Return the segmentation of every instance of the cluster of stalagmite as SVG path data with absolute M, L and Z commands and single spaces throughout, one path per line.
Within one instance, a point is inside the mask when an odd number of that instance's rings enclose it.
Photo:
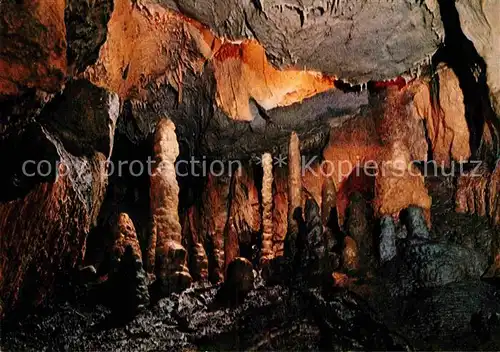
M 261 258 L 261 263 L 266 263 L 274 257 L 273 246 L 273 219 L 272 215 L 273 199 L 272 189 L 273 187 L 273 170 L 272 166 L 273 160 L 270 153 L 265 153 L 262 157 L 263 176 L 262 187 L 263 228 L 262 239 L 262 245 L 261 249 L 262 253 Z
M 168 119 L 163 119 L 157 124 L 154 140 L 154 163 L 152 169 L 150 192 L 150 196 L 152 220 L 152 231 L 148 247 L 148 254 L 147 267 L 150 272 L 154 271 L 158 280 L 168 290 L 187 287 L 191 284 L 192 279 L 186 265 L 187 253 L 181 242 L 181 227 L 178 214 L 178 203 L 179 187 L 177 181 L 174 163 L 179 153 L 179 149 L 175 132 L 175 125 Z

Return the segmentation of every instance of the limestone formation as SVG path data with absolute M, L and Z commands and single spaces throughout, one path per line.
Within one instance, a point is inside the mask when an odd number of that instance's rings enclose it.
M 185 288 L 190 285 L 192 280 L 187 267 L 187 253 L 182 244 L 181 229 L 178 213 L 178 201 L 179 187 L 177 183 L 175 166 L 174 164 L 179 152 L 179 149 L 175 133 L 175 125 L 168 119 L 163 119 L 158 124 L 154 138 L 154 163 L 152 170 L 150 193 L 152 220 L 152 231 L 148 247 L 148 270 L 155 272 L 163 291 L 173 291 Z
M 262 185 L 262 211 L 263 227 L 261 253 L 261 263 L 266 263 L 274 257 L 273 246 L 273 225 L 272 218 L 273 196 L 272 192 L 273 180 L 273 171 L 272 166 L 273 160 L 271 154 L 265 153 L 262 157 L 263 176 Z

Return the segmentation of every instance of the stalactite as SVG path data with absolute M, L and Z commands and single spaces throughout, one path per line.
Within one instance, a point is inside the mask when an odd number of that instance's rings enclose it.
M 274 257 L 272 240 L 273 236 L 273 221 L 272 217 L 273 197 L 272 190 L 273 180 L 272 157 L 270 153 L 265 153 L 262 157 L 263 176 L 262 187 L 263 226 L 262 241 L 262 248 L 261 263 L 266 263 Z
M 187 253 L 181 242 L 181 227 L 178 214 L 178 201 L 179 188 L 177 181 L 174 163 L 179 153 L 179 148 L 175 132 L 175 125 L 169 119 L 161 119 L 157 126 L 154 138 L 154 163 L 152 169 L 150 196 L 152 219 L 152 233 L 148 248 L 148 270 L 154 269 L 157 278 L 167 291 L 179 289 L 189 286 L 192 280 L 186 265 Z
M 284 248 L 283 247 L 288 225 L 288 199 L 287 180 L 287 176 L 284 171 L 284 169 L 277 168 L 275 172 L 274 184 L 275 188 L 273 200 L 273 250 L 275 257 L 282 256 Z
M 298 213 L 297 209 L 300 209 L 302 201 L 302 189 L 301 166 L 301 160 L 299 139 L 296 133 L 292 132 L 289 143 L 288 158 L 288 169 L 289 173 L 288 184 L 288 224 L 287 235 L 285 241 L 285 255 L 293 258 L 296 250 L 295 243 L 299 229 L 299 224 L 297 220 L 297 216 L 301 216 L 302 212 Z

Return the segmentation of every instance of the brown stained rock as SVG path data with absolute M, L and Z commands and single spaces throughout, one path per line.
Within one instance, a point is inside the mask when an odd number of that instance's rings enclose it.
M 152 216 L 152 232 L 148 247 L 148 271 L 154 271 L 160 282 L 168 285 L 173 284 L 167 290 L 176 290 L 185 288 L 191 284 L 192 279 L 186 265 L 187 253 L 181 242 L 181 227 L 178 214 L 178 201 L 179 187 L 177 183 L 175 167 L 174 163 L 179 153 L 178 145 L 175 133 L 175 126 L 169 119 L 161 119 L 157 126 L 154 139 L 154 162 L 152 169 L 150 192 L 150 200 Z
M 437 76 L 439 83 L 439 99 L 436 107 L 432 100 L 430 83 L 422 81 L 415 84 L 413 88 L 415 92 L 414 102 L 414 106 L 418 115 L 425 119 L 429 140 L 431 144 L 433 160 L 437 162 L 439 166 L 449 167 L 453 160 L 458 161 L 468 160 L 471 154 L 469 143 L 470 134 L 465 116 L 465 108 L 463 95 L 459 81 L 453 70 L 442 64 L 438 67 Z
M 288 224 L 288 201 L 287 176 L 285 170 L 277 167 L 275 174 L 274 183 L 275 188 L 273 200 L 274 207 L 273 208 L 273 228 L 274 232 L 273 239 L 273 252 L 276 257 L 283 255 L 284 245 Z
M 261 263 L 268 263 L 274 256 L 272 238 L 273 240 L 273 224 L 272 220 L 273 196 L 272 192 L 273 178 L 273 169 L 272 167 L 273 159 L 270 153 L 265 153 L 262 157 L 263 176 L 262 185 L 262 217 L 263 227 L 261 251 Z
M 132 254 L 136 260 L 142 261 L 142 255 L 141 250 L 134 225 L 128 214 L 124 213 L 119 213 L 118 218 L 113 230 L 113 234 L 115 239 L 112 249 L 112 261 L 115 262 L 119 261 L 124 254 L 125 250 L 129 245 L 132 249 Z
M 66 77 L 67 64 L 66 55 L 66 29 L 64 20 L 65 0 L 46 1 L 34 0 L 20 2 L 10 1 L 1 1 L 0 6 L 0 25 L 2 29 L 0 36 L 0 95 L 17 95 L 27 88 L 36 88 L 48 92 L 56 92 L 60 90 Z

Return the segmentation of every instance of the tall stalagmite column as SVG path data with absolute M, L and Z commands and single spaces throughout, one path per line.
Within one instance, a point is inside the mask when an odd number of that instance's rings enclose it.
M 174 162 L 179 154 L 179 150 L 173 122 L 167 119 L 161 119 L 157 126 L 154 138 L 154 163 L 152 169 L 150 196 L 152 219 L 152 232 L 148 250 L 148 270 L 152 272 L 153 268 L 162 288 L 167 291 L 174 291 L 188 287 L 192 280 L 186 265 L 187 253 L 181 242 L 181 227 L 178 214 L 178 201 L 179 187 L 177 182 Z
M 273 248 L 273 216 L 272 212 L 273 202 L 273 196 L 272 192 L 273 182 L 272 164 L 273 160 L 271 154 L 265 153 L 262 157 L 263 176 L 262 187 L 263 223 L 262 248 L 261 263 L 266 263 L 274 257 Z

